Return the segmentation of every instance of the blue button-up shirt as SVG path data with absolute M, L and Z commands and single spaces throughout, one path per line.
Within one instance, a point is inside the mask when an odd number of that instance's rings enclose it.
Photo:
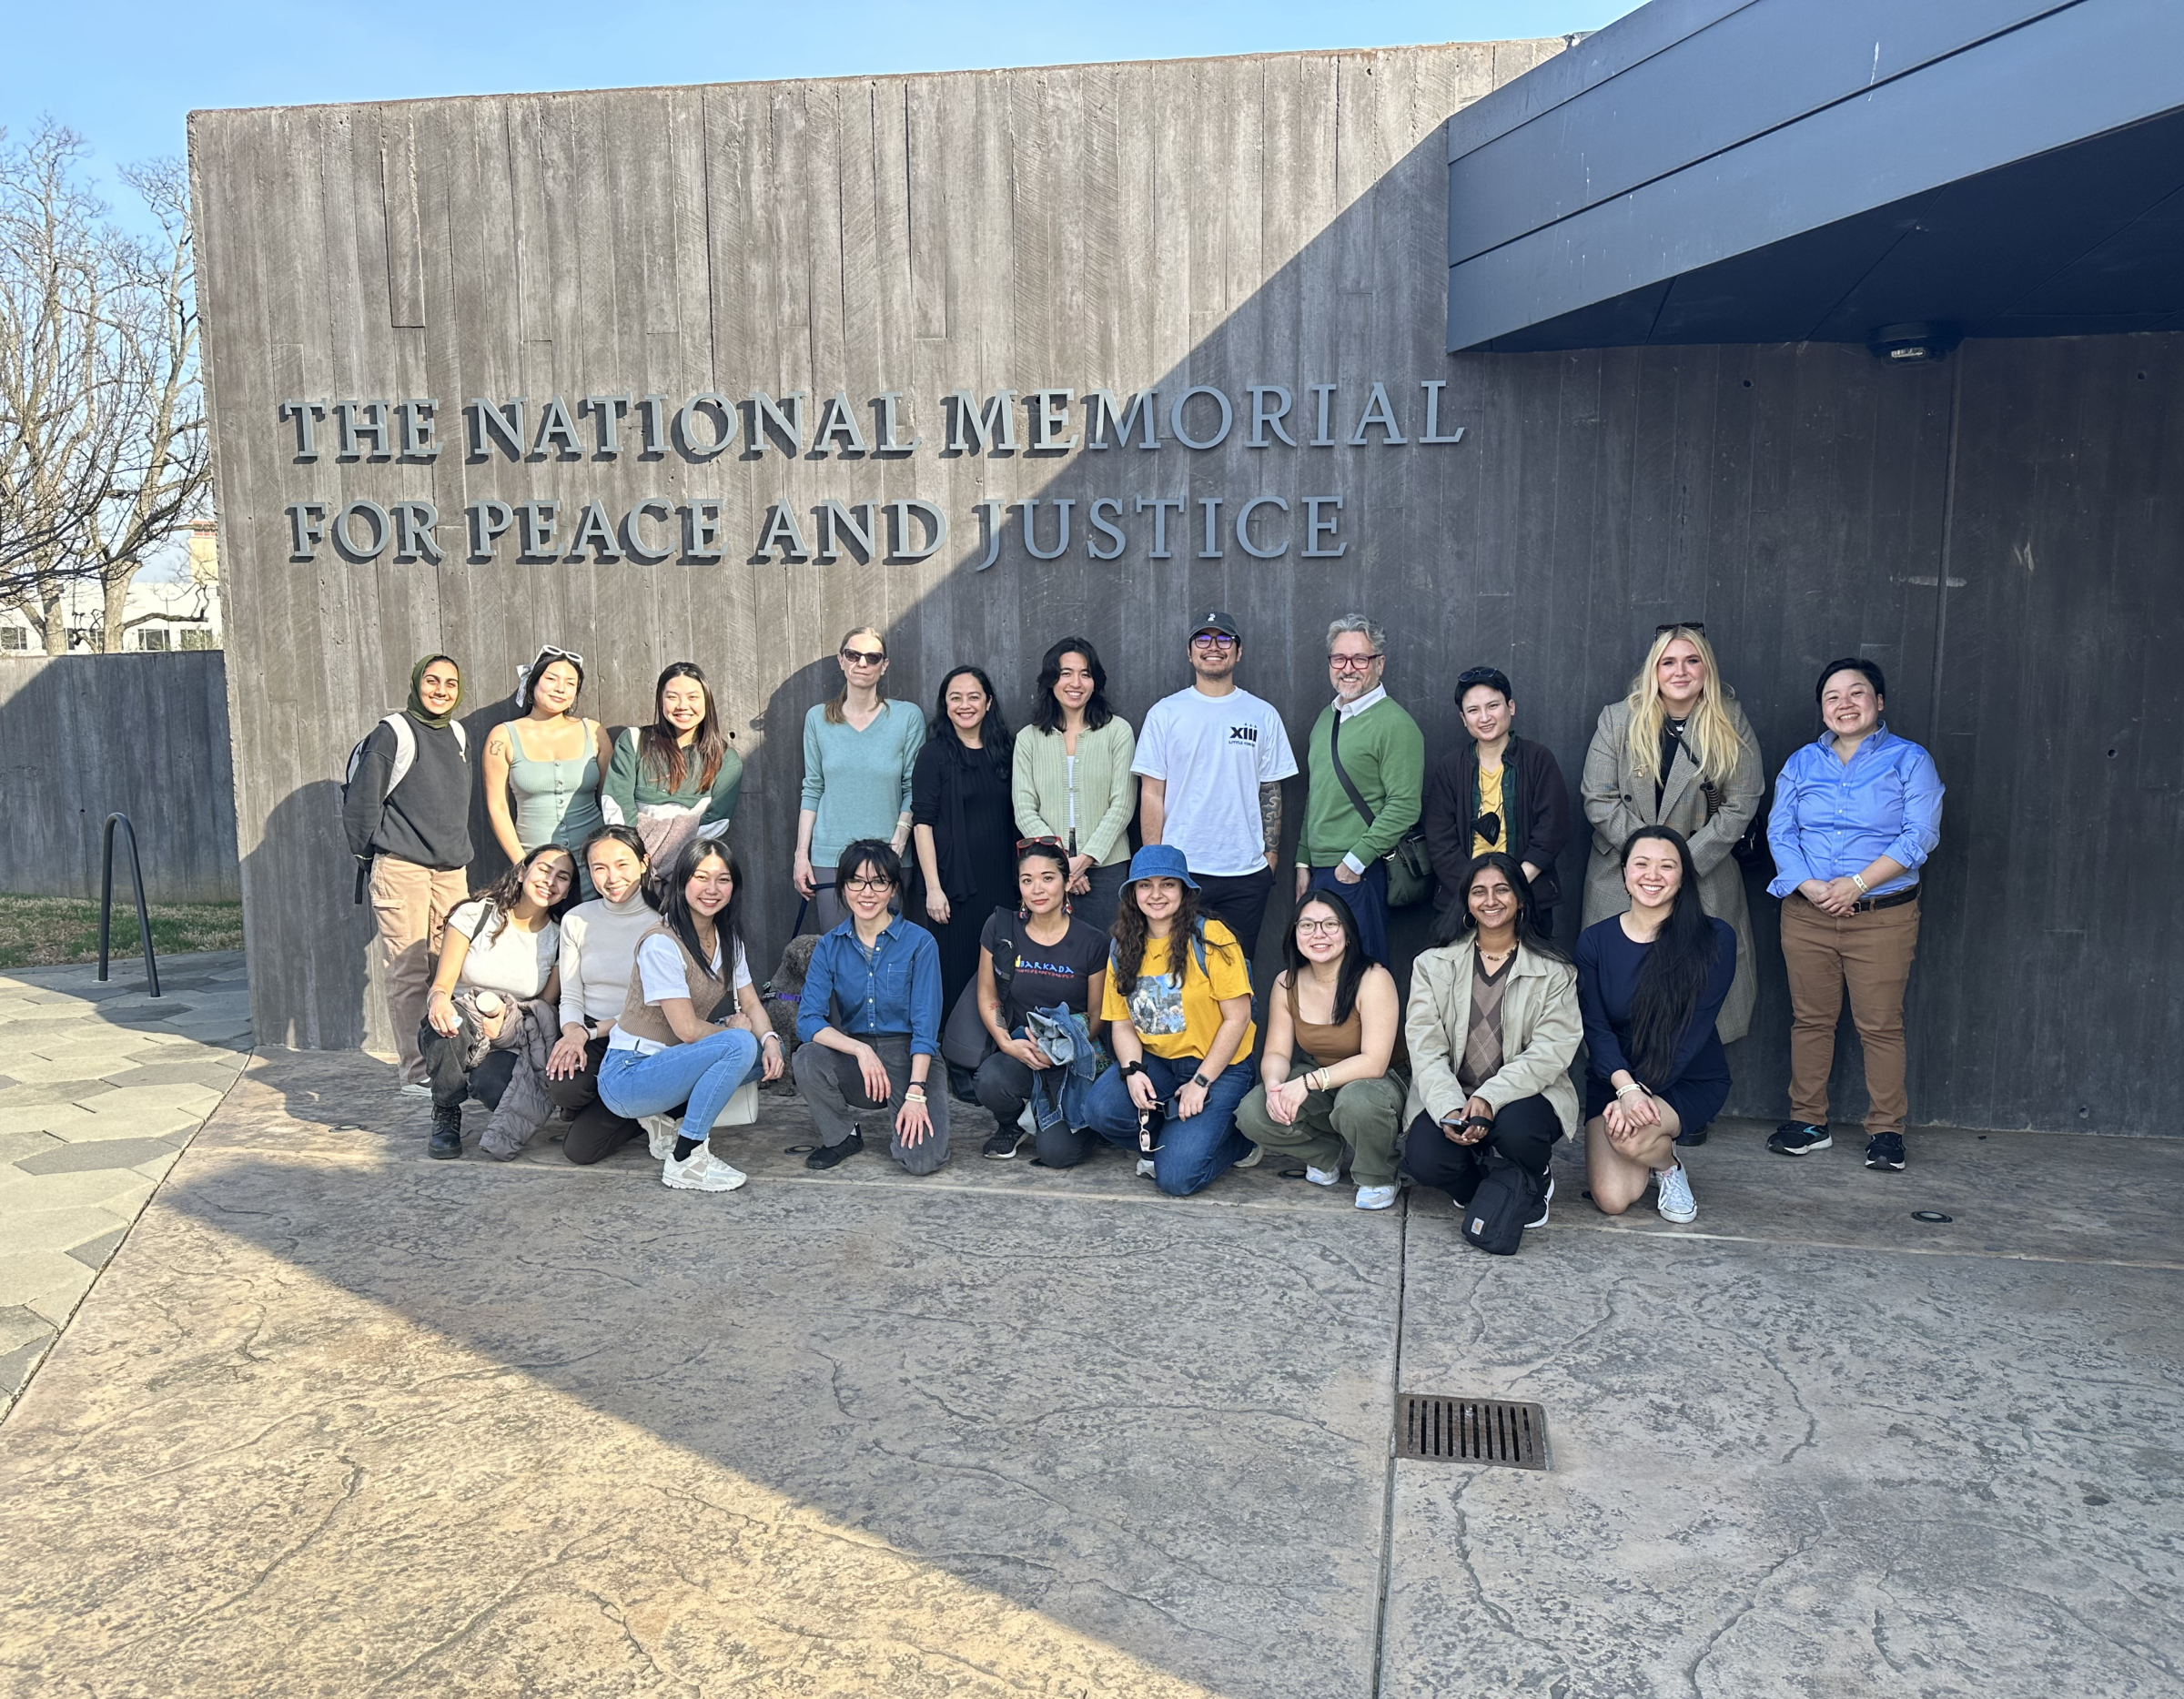
M 1871 889 L 1869 896 L 1887 895 L 1917 884 L 1918 870 L 1937 845 L 1945 787 L 1926 750 L 1888 732 L 1884 723 L 1862 743 L 1847 764 L 1838 759 L 1830 733 L 1795 751 L 1782 771 L 1769 820 L 1768 839 L 1779 872 L 1767 889 L 1777 897 L 1788 896 L 1808 879 L 1830 880 L 1860 873 L 1880 855 L 1891 856 L 1908 871 Z
M 896 915 L 882 931 L 868 953 L 856 935 L 854 919 L 845 920 L 822 937 L 814 949 L 799 1004 L 797 1028 L 800 1042 L 811 1042 L 824 1026 L 856 1037 L 909 1034 L 912 1055 L 937 1056 L 941 1020 L 941 980 L 936 942 L 924 928 Z

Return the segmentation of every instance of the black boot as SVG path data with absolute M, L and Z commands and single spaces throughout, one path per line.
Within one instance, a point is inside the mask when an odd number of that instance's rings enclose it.
M 437 1159 L 453 1159 L 461 1157 L 462 1118 L 460 1106 L 444 1107 L 435 1105 L 433 1111 L 433 1125 L 428 1146 L 428 1156 Z

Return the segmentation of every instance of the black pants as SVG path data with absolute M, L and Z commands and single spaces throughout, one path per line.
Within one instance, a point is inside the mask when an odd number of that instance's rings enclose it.
M 436 1108 L 457 1107 L 472 1096 L 490 1108 L 497 1107 L 512 1077 L 519 1052 L 514 1048 L 492 1049 L 486 1054 L 474 1070 L 465 1070 L 462 1062 L 476 1037 L 476 1028 L 466 1015 L 456 1035 L 441 1035 L 426 1020 L 420 1024 L 418 1044 Z M 511 1003 L 511 1014 L 520 1018 L 520 1013 Z
M 1275 882 L 1271 869 L 1239 875 L 1194 875 L 1199 887 L 1198 903 L 1198 914 L 1221 919 L 1242 949 L 1248 964 L 1255 956 L 1260 930 Z
M 980 1065 L 974 1080 L 976 1096 L 1004 1130 L 1016 1126 L 1030 1099 L 1033 1087 L 1033 1071 L 1014 1057 L 996 1050 Z M 1089 1130 L 1074 1129 L 1063 1125 L 1051 1129 L 1040 1126 L 1035 1136 L 1035 1160 L 1049 1168 L 1071 1168 L 1083 1160 L 1096 1140 Z
M 610 1111 L 598 1097 L 598 1068 L 609 1045 L 604 1037 L 589 1039 L 585 1046 L 583 1071 L 568 1077 L 546 1081 L 549 1096 L 570 1120 L 563 1148 L 568 1160 L 575 1165 L 592 1165 L 612 1155 L 640 1130 L 637 1122 Z
M 1537 1095 L 1511 1103 L 1501 1111 L 1486 1138 L 1475 1145 L 1464 1146 L 1450 1141 L 1441 1127 L 1423 1114 L 1414 1121 L 1403 1138 L 1400 1167 L 1420 1183 L 1447 1191 L 1459 1205 L 1469 1204 L 1486 1171 L 1482 1155 L 1490 1148 L 1521 1168 L 1542 1178 L 1547 1174 L 1552 1146 L 1562 1135 L 1560 1118 L 1545 1097 Z

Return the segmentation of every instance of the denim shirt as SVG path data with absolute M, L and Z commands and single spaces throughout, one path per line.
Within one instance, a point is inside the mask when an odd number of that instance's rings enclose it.
M 881 931 L 869 955 L 857 938 L 854 919 L 845 920 L 822 937 L 814 949 L 799 1003 L 797 1030 L 800 1042 L 810 1043 L 826 1025 L 854 1037 L 909 1034 L 912 1055 L 936 1056 L 941 1023 L 941 986 L 937 945 L 925 928 L 896 916 Z
M 1767 834 L 1778 871 L 1767 891 L 1777 897 L 1788 896 L 1808 879 L 1828 880 L 1861 872 L 1880 855 L 1890 856 L 1908 871 L 1872 888 L 1869 896 L 1887 895 L 1916 885 L 1919 869 L 1938 843 L 1944 788 L 1931 756 L 1922 747 L 1889 733 L 1884 723 L 1862 743 L 1847 764 L 1836 757 L 1832 733 L 1795 750 L 1780 774 Z

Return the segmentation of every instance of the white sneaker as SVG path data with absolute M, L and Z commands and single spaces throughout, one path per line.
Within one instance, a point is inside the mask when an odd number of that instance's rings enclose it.
M 1156 1164 L 1152 1158 L 1141 1157 L 1138 1161 L 1136 1171 L 1138 1177 L 1150 1178 L 1156 1176 Z
M 1331 1188 L 1339 1184 L 1340 1177 L 1340 1170 L 1327 1170 L 1308 1164 L 1305 1169 L 1305 1177 L 1309 1183 L 1325 1188 Z
M 676 1118 L 664 1115 L 652 1115 L 640 1117 L 640 1123 L 648 1134 L 650 1154 L 654 1160 L 662 1160 L 671 1157 L 675 1144 L 680 1137 L 680 1123 Z
M 1253 1168 L 1259 1165 L 1264 1156 L 1264 1148 L 1253 1143 L 1249 1153 L 1247 1157 L 1239 1160 L 1233 1167 L 1240 1169 Z
M 1539 1213 L 1536 1219 L 1525 1224 L 1527 1229 L 1542 1227 L 1548 1223 L 1551 1203 L 1554 1189 L 1554 1182 L 1551 1175 L 1547 1181 Z
M 1688 1223 L 1695 1219 L 1698 1211 L 1684 1167 L 1679 1163 L 1672 1169 L 1653 1171 L 1657 1186 L 1657 1211 L 1663 1219 L 1678 1224 Z
M 713 1156 L 706 1145 L 701 1144 L 682 1162 L 677 1162 L 671 1153 L 663 1158 L 662 1183 L 672 1188 L 720 1192 L 733 1190 L 746 1183 L 745 1174 Z
M 399 1095 L 428 1099 L 432 1096 L 431 1087 L 426 1082 L 410 1082 L 402 1084 L 399 1088 Z
M 1356 1192 L 1356 1208 L 1366 1210 L 1382 1210 L 1391 1208 L 1397 1198 L 1399 1188 L 1396 1184 L 1381 1186 L 1360 1186 Z

